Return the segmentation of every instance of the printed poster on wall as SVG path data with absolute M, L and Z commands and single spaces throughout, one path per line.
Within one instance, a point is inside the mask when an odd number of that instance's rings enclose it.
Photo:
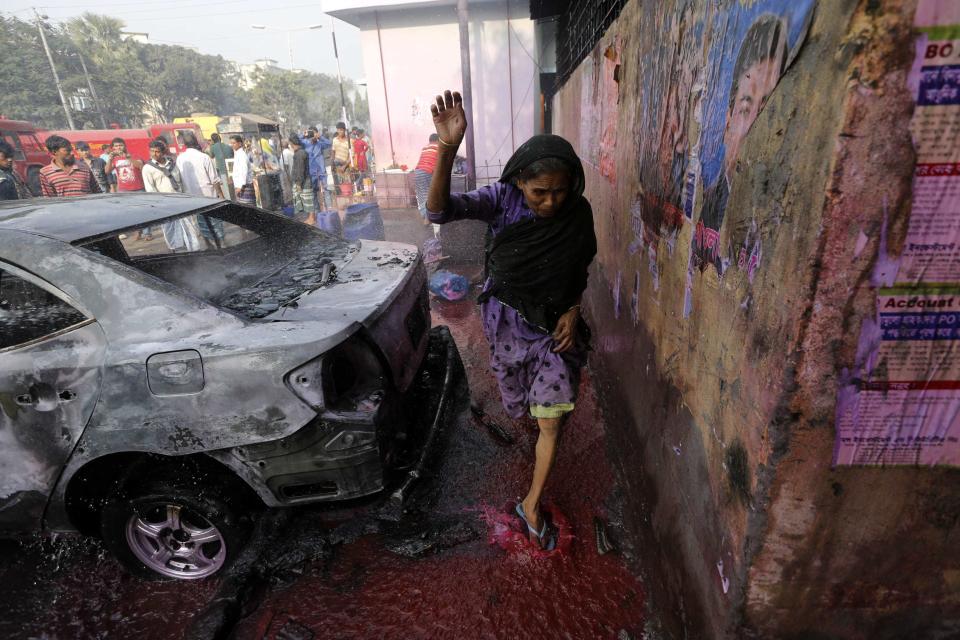
M 903 251 L 878 289 L 876 317 L 863 321 L 854 371 L 848 372 L 838 394 L 835 465 L 960 465 L 960 226 L 960 3 L 941 0 L 920 0 L 914 23 L 919 33 L 915 61 L 908 81 L 917 105 L 910 126 L 917 157 L 913 182 L 912 209 Z

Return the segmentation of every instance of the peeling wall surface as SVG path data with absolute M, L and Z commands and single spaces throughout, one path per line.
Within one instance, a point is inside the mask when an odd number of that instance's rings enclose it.
M 658 558 L 653 596 L 699 637 L 905 638 L 960 632 L 960 474 L 949 448 L 955 405 L 936 401 L 922 380 L 952 380 L 954 338 L 890 346 L 913 366 L 914 395 L 908 404 L 877 389 L 898 422 L 879 422 L 893 437 L 942 436 L 944 441 L 914 438 L 899 450 L 918 451 L 918 441 L 931 455 L 881 455 L 877 446 L 842 449 L 842 438 L 878 426 L 847 410 L 875 380 L 902 381 L 889 368 L 895 357 L 876 349 L 886 301 L 947 300 L 953 288 L 903 292 L 889 285 L 947 284 L 928 265 L 887 283 L 876 277 L 895 262 L 902 268 L 914 245 L 956 243 L 953 231 L 936 238 L 917 218 L 919 177 L 927 164 L 957 167 L 956 117 L 942 102 L 954 94 L 952 60 L 960 65 L 957 3 L 940 0 L 818 0 L 632 1 L 555 97 L 555 130 L 574 144 L 584 162 L 600 247 L 586 302 L 595 337 L 592 366 L 612 421 L 623 426 L 612 444 L 619 457 L 623 491 L 635 506 L 632 525 Z M 955 188 L 939 177 L 926 216 L 960 227 Z M 923 70 L 929 44 L 951 45 L 935 77 Z M 941 154 L 930 160 L 918 136 L 919 129 L 939 131 Z M 941 102 L 921 112 L 923 81 Z M 957 268 L 952 255 L 938 258 L 946 270 Z

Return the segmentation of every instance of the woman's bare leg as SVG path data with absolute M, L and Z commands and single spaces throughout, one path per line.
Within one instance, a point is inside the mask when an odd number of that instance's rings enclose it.
M 539 434 L 536 446 L 536 458 L 533 476 L 529 492 L 522 502 L 523 509 L 531 526 L 539 531 L 542 526 L 539 505 L 543 491 L 555 461 L 559 438 L 560 430 L 563 418 L 538 418 Z M 531 539 L 536 539 L 531 534 Z

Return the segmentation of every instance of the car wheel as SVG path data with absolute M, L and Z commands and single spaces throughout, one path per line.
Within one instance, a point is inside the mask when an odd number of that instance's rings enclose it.
M 109 499 L 101 514 L 101 532 L 105 545 L 132 573 L 145 578 L 196 580 L 214 575 L 230 564 L 239 552 L 250 528 L 228 504 L 195 487 L 161 482 L 138 488 L 136 492 L 121 490 Z

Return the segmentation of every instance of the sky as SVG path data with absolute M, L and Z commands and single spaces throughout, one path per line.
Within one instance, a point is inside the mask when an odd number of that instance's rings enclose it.
M 126 31 L 149 33 L 149 41 L 161 44 L 178 44 L 198 48 L 201 53 L 216 54 L 240 63 L 248 63 L 260 58 L 273 58 L 283 69 L 290 66 L 287 33 L 282 29 L 302 29 L 291 34 L 295 67 L 317 72 L 336 74 L 331 33 L 331 21 L 335 30 L 343 75 L 356 80 L 364 79 L 358 28 L 323 14 L 321 1 L 291 0 L 106 0 L 96 3 L 85 0 L 47 0 L 48 4 L 39 4 L 42 0 L 2 0 L 2 13 L 25 20 L 33 17 L 32 6 L 47 15 L 52 22 L 60 22 L 88 11 L 114 16 L 126 22 Z M 253 30 L 252 24 L 260 24 L 276 30 Z M 318 30 L 304 29 L 318 24 L 323 26 Z

